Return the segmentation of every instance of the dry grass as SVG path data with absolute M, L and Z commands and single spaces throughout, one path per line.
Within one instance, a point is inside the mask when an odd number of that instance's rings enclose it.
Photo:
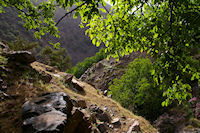
M 77 97 L 81 98 L 85 100 L 88 106 L 91 104 L 96 104 L 101 107 L 103 107 L 107 106 L 114 114 L 113 118 L 114 117 L 117 117 L 122 118 L 120 117 L 124 116 L 127 118 L 131 118 L 139 121 L 142 132 L 147 133 L 154 133 L 158 132 L 149 122 L 142 117 L 134 115 L 133 113 L 124 108 L 118 103 L 115 101 L 100 94 L 99 93 L 95 88 L 88 84 L 84 82 L 82 82 L 75 78 L 73 78 L 73 82 L 77 82 L 80 86 L 84 87 L 85 93 L 85 95 L 81 95 L 76 93 L 70 89 L 66 87 L 62 81 L 62 77 L 60 78 L 56 78 L 54 77 L 53 81 L 54 83 L 53 88 L 58 91 L 63 91 L 67 93 L 70 97 Z M 43 64 L 42 63 L 40 68 L 40 62 L 39 64 L 37 63 L 37 67 L 35 67 L 36 69 L 45 71 L 45 65 Z M 122 130 L 121 128 L 120 132 L 124 132 L 127 131 L 130 125 L 128 124 L 124 125 L 123 124 Z M 65 75 L 65 73 L 59 72 L 56 73 L 60 75 Z M 36 66 L 34 63 L 32 67 Z M 54 74 L 47 72 L 48 73 L 52 75 Z M 51 91 L 53 90 L 49 90 L 47 91 Z
M 41 83 L 37 83 L 34 85 L 29 83 L 25 81 L 20 81 L 20 84 L 19 81 L 15 81 L 15 83 L 10 87 L 9 87 L 7 92 L 6 92 L 10 97 L 10 98 L 0 102 L 0 132 L 3 133 L 20 133 L 21 131 L 21 127 L 22 123 L 21 118 L 21 112 L 23 103 L 24 103 L 28 100 L 41 94 L 46 91 L 44 88 L 37 86 L 42 86 Z
M 111 117 L 113 118 L 117 117 L 120 118 L 124 115 L 127 119 L 127 124 L 122 126 L 121 130 L 118 131 L 119 133 L 124 132 L 126 132 L 130 126 L 131 123 L 128 122 L 128 119 L 134 119 L 139 121 L 142 132 L 147 133 L 155 133 L 158 131 L 154 128 L 153 128 L 151 124 L 143 118 L 135 115 L 129 111 L 125 109 L 115 101 L 100 94 L 98 92 L 95 88 L 88 84 L 80 81 L 73 77 L 73 81 L 84 87 L 85 93 L 85 95 L 78 94 L 66 87 L 63 81 L 63 76 L 66 74 L 58 71 L 55 71 L 55 73 L 53 73 L 46 71 L 47 66 L 43 64 L 36 62 L 32 64 L 33 69 L 34 68 L 38 71 L 43 71 L 50 74 L 54 76 L 52 80 L 49 84 L 44 84 L 40 81 L 36 81 L 35 83 L 30 83 L 27 81 L 16 80 L 14 84 L 10 87 L 9 86 L 8 91 L 7 90 L 8 95 L 15 95 L 15 99 L 8 99 L 4 101 L 0 102 L 0 132 L 3 133 L 20 133 L 21 131 L 21 127 L 22 123 L 21 118 L 21 111 L 23 103 L 30 99 L 39 95 L 44 92 L 50 92 L 61 91 L 65 92 L 72 98 L 77 97 L 75 98 L 80 98 L 85 100 L 88 106 L 91 104 L 96 104 L 101 107 L 103 108 L 103 107 L 107 106 L 110 111 L 115 115 Z M 55 74 L 61 76 L 56 78 Z

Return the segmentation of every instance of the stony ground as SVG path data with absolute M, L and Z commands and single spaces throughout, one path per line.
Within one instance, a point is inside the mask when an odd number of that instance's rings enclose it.
M 86 103 L 87 107 L 90 108 L 93 106 L 97 106 L 98 107 L 104 111 L 109 113 L 112 121 L 119 119 L 121 126 L 120 128 L 115 128 L 111 131 L 110 129 L 110 132 L 127 132 L 128 130 L 134 122 L 134 121 L 138 121 L 142 132 L 152 133 L 157 132 L 157 130 L 151 126 L 151 124 L 143 118 L 139 116 L 137 116 L 133 114 L 129 111 L 121 107 L 118 103 L 107 97 L 102 95 L 97 89 L 85 82 L 83 82 L 73 77 L 72 81 L 82 86 L 85 92 L 86 93 L 82 94 L 77 93 L 68 87 L 64 84 L 64 78 L 66 75 L 66 73 L 57 71 L 58 70 L 52 71 L 51 67 L 45 65 L 38 62 L 34 62 L 33 64 L 32 62 L 32 67 L 36 69 L 38 71 L 42 71 L 48 74 L 52 75 L 53 78 L 48 86 L 48 91 L 52 92 L 57 91 L 61 91 L 65 92 L 72 98 L 78 99 L 82 99 L 87 102 Z

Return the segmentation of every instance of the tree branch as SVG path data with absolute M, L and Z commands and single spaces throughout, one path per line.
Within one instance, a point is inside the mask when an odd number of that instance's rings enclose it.
M 83 3 L 70 11 L 64 14 L 65 15 L 61 17 L 57 22 L 55 26 L 57 26 L 67 15 L 72 13 L 76 10 L 81 7 L 85 4 L 87 3 L 85 2 Z
M 109 11 L 102 3 L 102 5 L 106 11 L 108 14 L 109 12 Z

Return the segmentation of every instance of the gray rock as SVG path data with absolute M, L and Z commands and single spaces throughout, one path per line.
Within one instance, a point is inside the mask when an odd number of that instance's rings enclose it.
M 127 133 L 139 132 L 140 130 L 140 125 L 138 121 L 134 120 L 133 124 L 129 127 L 129 129 Z
M 74 75 L 68 74 L 64 77 L 65 79 L 65 83 L 68 84 L 72 82 L 73 76 Z
M 66 122 L 67 118 L 71 116 L 71 113 L 73 105 L 72 106 L 71 99 L 63 92 L 55 92 L 51 93 L 46 93 L 25 103 L 24 104 L 22 108 L 23 131 L 25 133 L 45 132 L 49 132 L 56 133 L 59 131 L 63 130 L 64 126 L 63 124 Z
M 94 105 L 90 105 L 90 107 L 89 108 L 91 112 L 102 113 L 104 112 L 102 111 L 104 110 L 100 109 L 100 106 L 99 108 L 96 104 Z
M 121 123 L 119 118 L 115 118 L 111 121 L 111 125 L 112 124 L 114 128 L 120 128 L 121 127 Z
M 106 97 L 111 98 L 112 98 L 112 95 L 111 94 Z
M 53 133 L 62 132 L 64 127 L 64 124 L 67 119 L 67 115 L 59 111 L 53 110 L 54 111 L 47 112 L 35 117 L 31 117 L 30 119 L 26 119 L 23 123 L 23 133 L 28 133 L 45 132 L 51 132 Z
M 35 61 L 36 61 L 36 59 L 32 54 L 31 52 L 27 51 L 11 51 L 6 54 L 6 55 L 8 59 L 8 63 L 19 63 L 24 65 L 29 64 Z
M 104 96 L 107 96 L 108 92 L 108 90 L 105 90 L 103 93 Z
M 91 128 L 90 128 L 91 126 L 89 121 L 85 119 L 84 114 L 84 113 L 79 110 L 81 109 L 76 109 L 75 111 L 69 119 L 69 120 L 66 125 L 64 131 L 64 133 L 89 133 L 91 132 Z
M 98 113 L 96 114 L 96 118 L 100 120 L 101 122 L 105 122 L 110 123 L 111 121 L 111 119 L 110 115 L 106 112 L 102 112 L 104 113 Z
M 97 127 L 101 133 L 103 133 L 107 132 L 108 128 L 109 129 L 107 125 L 104 123 L 102 122 L 98 124 Z

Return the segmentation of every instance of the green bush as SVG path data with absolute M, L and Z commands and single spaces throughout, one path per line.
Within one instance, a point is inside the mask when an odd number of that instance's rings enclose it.
M 66 71 L 67 68 L 68 70 L 71 66 L 71 61 L 70 57 L 67 53 L 66 49 L 62 48 L 56 49 L 51 48 L 50 46 L 47 46 L 45 47 L 40 51 L 39 56 L 41 57 L 39 57 L 41 61 L 48 65 L 56 67 L 60 70 L 62 71 Z
M 121 105 L 135 113 L 144 117 L 149 120 L 154 120 L 161 112 L 161 104 L 163 100 L 162 93 L 163 92 L 159 89 L 160 88 L 155 86 L 153 82 L 153 78 L 151 74 L 151 70 L 153 69 L 153 66 L 150 60 L 145 58 L 140 58 L 136 59 L 128 65 L 128 69 L 123 76 L 119 79 L 115 79 L 113 80 L 113 84 L 109 86 L 110 92 L 108 93 L 112 94 L 113 99 L 114 99 L 120 103 Z
M 5 56 L 0 55 L 0 67 L 4 67 L 7 63 L 7 58 L 3 57 Z
M 104 48 L 103 48 L 98 51 L 100 52 L 97 52 L 95 56 L 90 57 L 86 58 L 83 62 L 78 63 L 77 65 L 70 69 L 65 72 L 70 73 L 72 74 L 78 78 L 80 78 L 83 73 L 95 63 L 99 62 L 101 60 L 105 59 L 107 55 L 106 53 L 105 55 Z
M 7 43 L 7 45 L 8 45 L 10 49 L 17 51 L 22 51 L 20 50 L 25 51 L 29 51 L 35 49 L 33 48 L 37 48 L 38 44 L 38 42 L 34 42 L 23 40 L 21 36 L 18 36 L 17 39 L 11 42 Z

